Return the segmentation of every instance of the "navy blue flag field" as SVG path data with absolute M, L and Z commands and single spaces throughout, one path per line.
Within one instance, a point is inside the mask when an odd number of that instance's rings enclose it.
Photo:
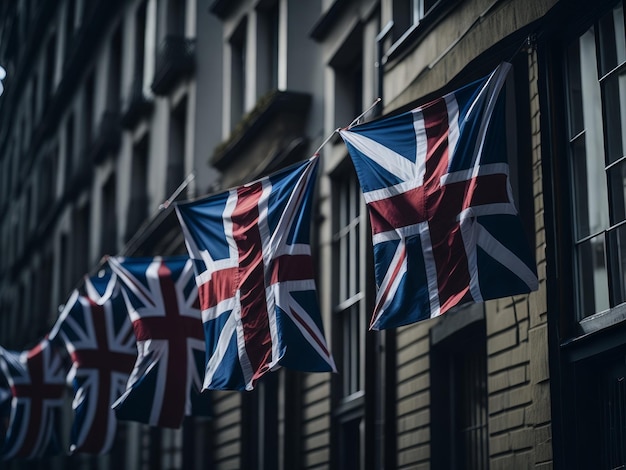
M 359 125 L 339 131 L 352 158 L 370 215 L 373 237 L 377 299 L 370 327 L 375 330 L 400 326 L 437 316 L 458 305 L 526 293 L 538 289 L 536 266 L 515 207 L 510 186 L 505 127 L 505 96 L 501 93 L 510 64 L 502 64 L 487 78 L 464 87 L 409 112 Z
M 124 297 L 137 342 L 138 357 L 128 382 L 127 390 L 113 405 L 118 419 L 134 421 L 160 427 L 179 428 L 186 415 L 209 416 L 209 398 L 200 395 L 204 365 L 205 353 L 201 316 L 191 260 L 187 256 L 172 257 L 134 258 L 109 258 L 108 262 L 122 284 Z
M 310 246 L 310 216 L 318 158 L 314 157 L 265 178 L 221 193 L 194 201 L 176 204 L 176 208 L 189 253 L 194 262 L 206 342 L 207 360 L 204 377 L 204 389 L 218 389 L 251 390 L 263 375 L 282 366 L 302 371 L 317 372 L 335 371 L 335 365 L 326 343 L 317 297 Z
M 8 428 L 0 454 L 4 460 L 19 458 L 32 459 L 59 454 L 61 450 L 60 430 L 62 405 L 65 392 L 67 371 L 60 355 L 47 339 L 44 339 L 31 350 L 20 352 L 10 351 L 0 347 L 0 365 L 10 387 L 12 397 L 11 402 L 11 413 Z
M 72 384 L 74 392 L 72 407 L 74 411 L 74 419 L 71 432 L 70 451 L 98 455 L 108 453 L 113 444 L 117 425 L 117 420 L 111 406 L 125 391 L 129 375 L 133 368 L 137 354 L 134 333 L 127 313 L 126 306 L 117 282 L 117 276 L 108 269 L 103 270 L 102 275 L 85 278 L 84 285 L 85 295 L 74 290 L 49 335 L 49 339 L 63 344 L 73 362 L 68 377 Z

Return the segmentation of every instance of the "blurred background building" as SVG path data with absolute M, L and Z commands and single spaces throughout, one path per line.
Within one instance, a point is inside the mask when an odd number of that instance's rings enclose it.
M 0 3 L 0 65 L 8 71 L 0 101 L 0 344 L 9 349 L 27 350 L 49 331 L 66 299 L 84 274 L 95 271 L 104 253 L 143 256 L 186 253 L 177 219 L 165 200 L 191 198 L 250 181 L 310 155 L 337 127 L 346 126 L 379 96 L 383 103 L 365 118 L 407 110 L 491 72 L 503 60 L 514 64 L 507 86 L 507 132 L 513 189 L 528 239 L 535 251 L 540 281 L 538 292 L 461 308 L 435 319 L 385 332 L 367 332 L 375 294 L 369 223 L 356 177 L 344 144 L 336 135 L 323 149 L 312 235 L 323 318 L 339 374 L 305 374 L 282 370 L 262 380 L 254 392 L 211 392 L 212 418 L 188 418 L 179 431 L 121 422 L 113 451 L 108 456 L 60 456 L 42 461 L 1 463 L 8 468 L 358 469 L 615 468 L 626 465 L 626 257 L 625 253 L 626 36 L 622 1 L 532 0 L 17 0 Z M 71 418 L 69 399 L 64 427 L 69 430 Z

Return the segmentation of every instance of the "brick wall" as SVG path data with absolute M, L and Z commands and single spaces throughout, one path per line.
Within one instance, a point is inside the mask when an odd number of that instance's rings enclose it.
M 330 379 L 329 374 L 304 374 L 303 379 L 303 395 L 301 423 L 302 455 L 301 468 L 316 469 L 329 468 L 330 462 L 330 429 L 331 425 L 330 406 Z
M 216 468 L 223 470 L 237 469 L 241 468 L 241 464 L 240 457 L 242 452 L 241 433 L 241 393 L 235 392 L 223 392 L 213 391 L 211 395 L 214 416 L 212 441 L 214 446 L 213 453 L 213 462 Z

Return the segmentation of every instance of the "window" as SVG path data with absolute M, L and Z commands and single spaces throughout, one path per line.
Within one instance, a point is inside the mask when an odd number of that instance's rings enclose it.
M 116 255 L 117 251 L 117 228 L 116 205 L 116 181 L 115 174 L 112 174 L 103 187 L 102 200 L 102 230 L 101 250 L 102 254 Z
M 345 42 L 333 57 L 330 63 L 334 71 L 335 83 L 334 89 L 335 101 L 335 124 L 342 126 L 347 126 L 354 118 L 362 113 L 363 109 L 363 59 L 362 36 L 362 28 L 357 26 Z
M 84 206 L 75 208 L 73 215 L 73 229 L 72 231 L 73 243 L 72 247 L 74 256 L 73 272 L 72 281 L 78 281 L 82 275 L 89 271 L 89 225 L 90 221 L 89 204 L 85 204 Z
M 23 4 L 23 18 L 20 14 L 21 26 L 24 38 L 27 36 L 29 28 L 31 25 L 31 16 L 30 1 L 26 0 Z
M 19 343 L 27 343 L 32 339 L 28 337 L 30 333 L 30 328 L 26 327 L 31 323 L 28 321 L 29 313 L 29 304 L 28 300 L 33 296 L 30 293 L 30 289 L 27 289 L 26 284 L 31 285 L 29 281 L 23 280 L 18 281 L 18 288 L 17 311 L 22 312 L 17 323 L 17 332 L 19 339 Z
M 186 22 L 185 2 L 180 0 L 169 0 L 167 4 L 167 34 L 173 36 L 184 37 L 185 33 L 185 20 Z
M 447 313 L 431 331 L 431 390 L 432 462 L 434 468 L 459 470 L 468 469 L 476 470 L 489 468 L 487 390 L 487 363 L 484 313 L 482 303 L 456 311 Z
M 31 104 L 31 121 L 33 124 L 37 122 L 38 114 L 38 79 L 37 75 L 34 75 L 32 81 Z
M 126 240 L 128 240 L 133 237 L 148 215 L 148 196 L 147 191 L 148 177 L 148 156 L 149 136 L 146 135 L 134 146 L 133 151 L 131 175 L 130 199 L 127 214 Z
M 566 66 L 568 121 L 568 156 L 572 191 L 573 227 L 577 319 L 582 320 L 593 315 L 610 309 L 626 302 L 626 154 L 624 150 L 626 143 L 626 49 L 623 6 L 621 2 L 569 45 L 566 52 Z
M 185 178 L 185 164 L 186 144 L 185 142 L 187 105 L 186 98 L 171 112 L 169 139 L 169 151 L 167 171 L 167 184 L 166 191 L 168 197 L 173 194 Z M 184 191 L 181 196 L 184 198 Z
M 21 144 L 20 148 L 22 155 L 28 154 L 30 147 L 31 143 L 31 137 L 29 131 L 29 120 L 24 116 L 20 123 L 20 134 Z M 27 158 L 20 158 L 18 162 L 18 173 L 22 175 L 27 162 Z
M 39 218 L 45 218 L 48 214 L 52 205 L 55 201 L 56 197 L 56 180 L 57 164 L 56 160 L 58 150 L 54 147 L 42 160 L 39 170 L 39 188 L 37 214 Z
M 32 229 L 34 224 L 34 219 L 33 215 L 36 211 L 33 211 L 33 200 L 36 200 L 33 196 L 34 186 L 30 184 L 24 187 L 24 209 L 22 217 L 20 217 L 20 222 L 22 225 L 21 231 L 23 236 L 21 241 L 25 244 L 26 239 L 30 238 Z
M 86 81 L 84 94 L 82 126 L 83 126 L 83 138 L 82 140 L 84 148 L 91 145 L 93 137 L 94 98 L 94 75 L 92 71 Z
M 573 419 L 576 423 L 577 436 L 574 448 L 574 460 L 579 468 L 617 469 L 626 467 L 626 350 L 622 346 L 620 350 L 577 364 L 575 374 L 577 379 L 576 408 Z
M 243 419 L 244 429 L 242 438 L 246 451 L 242 459 L 242 468 L 254 468 L 260 470 L 271 470 L 279 468 L 279 427 L 278 418 L 279 404 L 278 400 L 279 390 L 278 385 L 280 373 L 273 373 L 265 376 L 263 380 L 258 382 L 254 390 L 243 399 Z
M 135 57 L 134 80 L 139 82 L 143 89 L 143 75 L 144 71 L 145 49 L 146 22 L 147 18 L 147 1 L 143 1 L 137 11 L 135 19 Z
M 393 33 L 394 39 L 398 39 L 408 30 L 412 27 L 418 25 L 422 19 L 426 16 L 439 0 L 393 0 L 393 6 L 394 28 Z
M 339 376 L 336 383 L 338 404 L 334 418 L 337 429 L 337 439 L 336 443 L 338 468 L 347 469 L 359 469 L 365 467 L 365 386 L 366 382 L 365 369 L 367 322 L 369 313 L 366 307 L 366 295 L 364 290 L 366 275 L 365 263 L 367 244 L 367 225 L 365 221 L 365 207 L 356 176 L 353 171 L 346 171 L 333 181 L 334 219 L 333 250 L 334 268 L 333 266 L 334 304 L 333 352 L 338 362 Z
M 599 400 L 602 412 L 602 460 L 604 468 L 624 468 L 626 464 L 626 357 L 620 357 L 617 361 L 607 364 L 601 374 L 599 392 Z
M 51 316 L 52 297 L 53 277 L 54 258 L 52 250 L 48 250 L 43 257 L 42 264 L 40 271 L 39 287 L 38 306 L 36 313 L 38 317 L 35 322 L 39 325 L 47 325 Z
M 72 286 L 71 274 L 69 269 L 61 269 L 60 273 L 59 292 L 56 298 L 63 299 L 67 299 L 70 293 L 70 290 Z M 59 258 L 61 263 L 65 266 L 72 266 L 71 253 L 69 249 L 68 233 L 63 233 L 60 238 L 59 247 L 60 253 Z
M 44 84 L 43 96 L 44 102 L 44 111 L 49 105 L 51 100 L 51 96 L 55 88 L 55 78 L 56 56 L 56 36 L 53 35 L 48 41 L 46 48 L 45 69 L 43 78 Z
M 392 0 L 392 11 L 393 27 L 391 31 L 391 42 L 393 43 L 386 52 L 386 57 L 390 60 L 400 56 L 404 52 L 415 46 L 422 39 L 423 39 L 430 29 L 448 13 L 456 4 L 461 3 L 460 0 Z
M 246 40 L 246 30 L 247 24 L 245 19 L 237 28 L 230 41 L 230 56 L 231 60 L 230 75 L 230 125 L 232 130 L 236 126 L 243 116 L 245 104 L 246 72 L 246 57 L 247 53 Z
M 74 117 L 72 114 L 68 119 L 66 123 L 65 136 L 65 163 L 64 167 L 65 183 L 63 183 L 67 186 L 72 175 L 72 171 L 74 170 Z
M 182 468 L 182 458 L 183 436 L 182 429 L 161 429 L 161 461 L 164 468 Z
M 119 110 L 122 67 L 122 34 L 121 27 L 118 27 L 113 37 L 110 53 L 110 60 L 108 74 L 107 111 L 112 111 L 114 112 Z
M 65 48 L 66 62 L 69 57 L 70 52 L 73 45 L 76 14 L 76 0 L 68 0 L 66 8 L 65 33 Z
M 273 2 L 271 5 L 259 11 L 259 16 L 258 33 L 259 39 L 257 43 L 258 62 L 257 65 L 258 94 L 262 96 L 265 93 L 271 90 L 278 89 L 278 70 L 279 48 L 279 7 L 278 2 Z
M 364 295 L 361 263 L 364 257 L 363 234 L 364 205 L 356 176 L 352 173 L 335 181 L 337 200 L 336 228 L 333 239 L 336 267 L 333 271 L 337 275 L 334 312 L 340 325 L 341 337 L 337 344 L 341 350 L 342 378 L 341 397 L 349 397 L 364 391 L 364 339 L 368 326 L 366 320 L 367 314 L 364 310 Z

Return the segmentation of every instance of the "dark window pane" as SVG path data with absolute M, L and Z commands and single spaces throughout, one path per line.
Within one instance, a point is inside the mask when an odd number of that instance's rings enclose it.
M 439 1 L 440 0 L 423 0 L 424 6 L 424 15 L 427 15 L 430 11 Z
M 361 344 L 364 325 L 360 313 L 357 303 L 342 313 L 343 348 L 342 361 L 343 369 L 342 373 L 343 377 L 343 396 L 348 396 L 361 390 L 361 363 L 360 359 L 361 355 Z
M 626 49 L 624 27 L 623 8 L 621 2 L 617 7 L 600 19 L 598 28 L 600 75 L 604 76 L 626 60 Z
M 612 224 L 616 224 L 626 219 L 626 162 L 621 162 L 621 163 L 610 168 L 608 173 L 609 179 L 609 183 L 611 190 L 611 204 Z
M 357 470 L 362 468 L 361 464 L 359 460 L 361 453 L 361 441 L 360 436 L 361 418 L 358 418 L 342 423 L 340 430 L 340 468 L 346 470 Z
M 363 228 L 361 222 L 361 194 L 354 172 L 339 177 L 335 183 L 335 204 L 334 257 L 334 281 L 335 291 L 333 295 L 337 317 L 336 323 L 338 328 L 337 346 L 341 353 L 340 365 L 341 373 L 341 397 L 349 397 L 363 390 L 364 350 L 365 332 L 367 328 L 361 289 L 361 257 L 363 257 L 361 240 Z
M 571 139 L 584 130 L 582 99 L 582 90 L 580 64 L 580 48 L 577 40 L 568 49 L 567 53 L 568 71 L 568 95 L 569 117 L 569 138 Z
M 609 308 L 609 299 L 604 234 L 590 239 L 580 244 L 577 248 L 577 265 L 580 318 L 583 318 L 595 313 L 605 310 Z
M 469 469 L 489 469 L 488 456 L 487 409 L 486 358 L 483 351 L 469 349 L 455 354 L 453 369 L 453 373 L 457 375 L 458 379 L 456 398 L 456 417 L 457 423 L 456 430 L 457 434 L 456 438 L 457 462 L 458 468 Z M 457 392 L 463 390 L 462 394 Z
M 600 398 L 602 409 L 602 431 L 603 468 L 617 469 L 626 467 L 626 367 L 623 360 L 610 365 L 605 372 L 604 377 L 599 381 L 600 387 Z
M 625 102 L 626 96 L 626 75 L 616 73 L 609 76 L 603 83 L 604 123 L 607 158 L 609 163 L 615 162 L 624 155 L 624 141 L 626 138 L 626 118 L 623 114 L 626 110 Z
M 589 146 L 586 141 L 587 135 L 582 133 L 571 145 L 571 150 L 573 173 L 573 188 L 575 207 L 575 236 L 577 240 L 599 232 L 607 228 L 609 223 L 606 195 L 606 179 L 603 162 L 596 155 L 588 153 Z
M 609 258 L 611 278 L 611 284 L 613 299 L 612 305 L 615 305 L 626 301 L 626 226 L 622 226 L 609 232 L 609 253 L 611 253 Z

